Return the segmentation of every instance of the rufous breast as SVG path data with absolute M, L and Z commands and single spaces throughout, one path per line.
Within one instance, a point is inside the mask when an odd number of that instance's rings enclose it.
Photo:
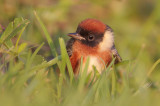
M 71 63 L 74 71 L 74 73 L 78 73 L 79 68 L 80 64 L 81 57 L 83 57 L 83 65 L 84 67 L 87 57 L 89 57 L 89 64 L 87 72 L 88 74 L 93 71 L 93 65 L 95 66 L 99 73 L 101 73 L 104 69 L 107 63 L 108 65 L 111 62 L 112 58 L 111 52 L 112 51 L 108 50 L 102 52 L 100 51 L 98 46 L 94 47 L 91 47 L 84 44 L 78 41 L 75 41 L 75 42 L 72 49 L 73 51 L 72 56 L 70 58 Z

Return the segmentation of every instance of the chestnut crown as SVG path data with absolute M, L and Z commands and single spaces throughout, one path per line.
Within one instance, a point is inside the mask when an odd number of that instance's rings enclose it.
M 108 26 L 103 23 L 102 22 L 95 19 L 87 19 L 81 22 L 80 23 L 77 28 L 76 33 L 71 33 L 68 35 L 72 37 L 76 40 L 78 40 L 84 44 L 85 44 L 92 47 L 97 46 L 103 39 L 105 31 L 109 29 L 111 31 L 113 30 Z

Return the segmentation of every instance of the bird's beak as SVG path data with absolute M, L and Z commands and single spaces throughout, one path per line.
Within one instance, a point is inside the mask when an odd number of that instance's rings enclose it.
M 80 40 L 84 40 L 86 39 L 79 34 L 77 33 L 69 33 L 68 36 L 69 36 L 76 39 Z

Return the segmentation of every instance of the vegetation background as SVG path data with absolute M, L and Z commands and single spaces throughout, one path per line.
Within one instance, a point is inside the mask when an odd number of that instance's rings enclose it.
M 2 106 L 27 105 L 70 105 L 128 105 L 147 105 L 145 106 L 155 105 L 159 106 L 160 90 L 160 29 L 160 0 L 100 0 L 102 1 L 94 0 L 91 1 L 87 0 L 84 1 L 80 0 L 0 0 L 0 7 L 0 53 L 0 103 Z M 98 77 L 94 83 L 89 81 L 87 76 L 82 73 L 76 80 L 74 77 L 66 53 L 64 41 L 66 42 L 69 38 L 66 34 L 77 31 L 76 30 L 78 23 L 87 18 L 94 18 L 100 20 L 110 26 L 114 30 L 116 47 L 124 62 L 114 67 L 113 69 L 107 68 L 103 75 L 99 75 L 95 76 Z M 69 78 L 65 73 L 65 65 L 69 68 Z M 58 76 L 55 71 L 58 67 L 62 76 Z M 59 39 L 61 37 L 64 39 Z

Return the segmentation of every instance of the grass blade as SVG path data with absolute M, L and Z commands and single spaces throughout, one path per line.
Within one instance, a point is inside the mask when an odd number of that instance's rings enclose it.
M 34 12 L 34 16 L 35 14 L 36 18 L 40 25 L 43 31 L 49 45 L 51 49 L 51 52 L 54 57 L 58 56 L 57 55 L 54 44 L 51 37 L 50 36 L 45 26 L 37 14 L 35 10 Z
M 66 47 L 63 39 L 61 37 L 59 40 L 61 49 L 62 61 L 65 60 L 65 61 L 67 65 L 68 70 L 70 78 L 70 82 L 71 84 L 74 77 L 73 71 L 69 57 L 67 53 Z
M 160 59 L 158 59 L 153 65 L 147 74 L 148 78 L 149 77 L 156 67 L 160 62 Z

